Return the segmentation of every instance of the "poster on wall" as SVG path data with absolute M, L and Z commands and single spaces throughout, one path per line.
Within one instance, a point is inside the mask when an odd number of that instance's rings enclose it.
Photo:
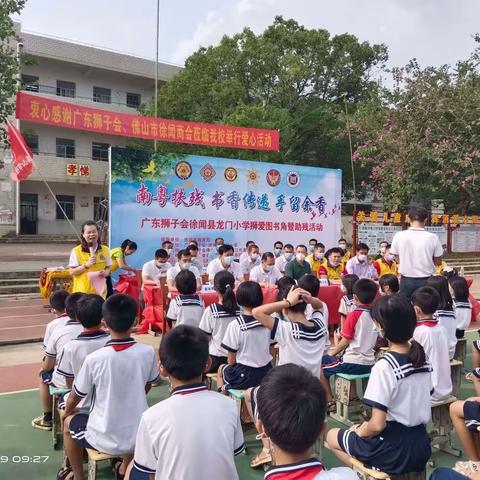
M 480 227 L 470 227 L 462 227 L 453 231 L 452 234 L 452 252 L 480 252 Z
M 341 225 L 341 170 L 191 155 L 169 154 L 154 155 L 150 152 L 111 147 L 111 175 L 110 210 L 111 214 L 110 247 L 117 247 L 127 238 L 138 243 L 138 250 L 129 262 L 136 267 L 153 258 L 155 252 L 166 238 L 174 243 L 174 252 L 186 247 L 191 239 L 198 240 L 199 252 L 205 263 L 216 237 L 221 237 L 235 248 L 236 258 L 244 250 L 247 240 L 254 240 L 262 251 L 271 251 L 276 240 L 294 244 L 305 243 L 312 237 L 329 247 L 337 244 Z
M 367 224 L 363 223 L 358 225 L 358 234 L 359 242 L 367 244 L 372 254 L 379 252 L 379 242 L 384 241 L 391 242 L 395 233 L 402 230 L 402 226 L 387 226 L 380 224 Z

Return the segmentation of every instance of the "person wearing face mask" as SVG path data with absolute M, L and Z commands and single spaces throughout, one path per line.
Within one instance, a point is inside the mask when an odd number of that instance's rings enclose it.
M 110 269 L 112 262 L 110 252 L 107 246 L 101 244 L 99 240 L 99 234 L 96 223 L 92 221 L 86 221 L 81 228 L 81 244 L 72 249 L 70 256 L 69 263 L 70 273 L 73 278 L 73 282 L 72 293 L 80 292 L 85 293 L 94 294 L 98 293 L 90 281 L 89 272 L 98 272 L 98 275 L 107 278 L 110 274 Z M 107 293 L 106 285 L 104 292 L 101 293 L 104 298 Z
M 293 260 L 294 256 L 294 248 L 292 244 L 287 243 L 284 247 L 283 252 L 283 254 L 275 260 L 275 265 L 282 274 L 286 273 L 285 272 L 285 268 L 286 264 L 292 260 Z
M 373 266 L 368 256 L 369 248 L 365 243 L 359 243 L 356 250 L 356 255 L 348 261 L 345 267 L 348 274 L 356 274 L 360 278 L 368 278 L 374 280 L 378 278 L 377 272 Z
M 387 244 L 381 257 L 373 263 L 373 267 L 374 267 L 379 277 L 388 274 L 398 275 L 398 266 L 395 260 L 395 256 L 390 252 L 390 244 Z
M 168 261 L 168 254 L 165 249 L 159 249 L 155 251 L 155 256 L 154 260 L 147 262 L 143 265 L 142 272 L 142 279 L 143 285 L 153 285 L 158 287 L 162 286 L 161 285 L 160 279 L 166 278 L 167 272 L 172 266 Z
M 262 286 L 269 287 L 273 287 L 280 278 L 282 278 L 282 274 L 275 265 L 275 260 L 274 255 L 270 252 L 265 252 L 261 258 L 261 264 L 256 266 L 251 270 L 249 280 L 258 282 Z
M 189 250 L 185 249 L 179 251 L 177 257 L 179 262 L 175 266 L 168 269 L 166 275 L 167 280 L 167 284 L 169 292 L 176 292 L 177 290 L 175 282 L 176 277 L 181 271 L 188 270 L 192 272 L 195 276 L 197 284 L 197 290 L 201 290 L 201 286 L 202 286 L 200 273 L 197 268 L 192 265 L 192 259 Z
M 378 260 L 382 258 L 382 257 L 385 253 L 386 249 L 390 247 L 390 244 L 386 241 L 381 241 L 379 244 L 379 253 L 375 258 L 375 260 Z
M 251 245 L 255 245 L 255 242 L 250 240 L 246 242 L 246 250 L 240 254 L 239 261 L 240 265 L 241 264 L 245 261 L 248 261 L 250 256 L 249 249 Z
M 162 243 L 162 249 L 163 249 L 167 252 L 168 256 L 168 262 L 172 265 L 176 265 L 177 261 L 173 252 L 173 244 L 171 241 L 167 240 L 163 242 Z
M 281 241 L 277 241 L 274 245 L 274 250 L 273 252 L 276 260 L 278 258 L 282 255 L 283 248 L 283 244 Z
M 219 254 L 219 249 L 224 243 L 224 239 L 220 237 L 219 237 L 214 240 L 214 248 L 209 252 L 208 257 L 208 262 L 210 262 L 218 258 Z
M 342 261 L 345 265 L 351 258 L 351 253 L 347 248 L 347 242 L 345 238 L 341 238 L 338 242 L 338 248 L 341 249 L 342 253 Z
M 325 255 L 325 259 L 324 263 L 320 266 L 318 270 L 318 274 L 319 278 L 328 278 L 328 280 L 333 281 L 338 283 L 346 272 L 344 266 L 342 259 L 343 250 L 339 248 L 335 247 L 328 250 Z
M 312 253 L 306 257 L 307 262 L 311 265 L 312 274 L 318 277 L 318 271 L 320 267 L 324 262 L 325 248 L 324 244 L 320 243 L 316 243 L 314 247 L 313 253 Z
M 308 248 L 308 252 L 309 254 L 313 254 L 315 248 L 318 243 L 317 240 L 312 238 L 312 239 L 309 240 Z
M 232 273 L 237 283 L 244 281 L 244 275 L 241 268 L 239 263 L 234 261 L 234 249 L 232 245 L 224 244 L 220 246 L 218 253 L 220 257 L 210 262 L 207 268 L 207 272 L 210 284 L 212 284 L 216 273 L 220 271 L 228 271 Z
M 295 252 L 295 259 L 286 264 L 285 269 L 285 275 L 290 277 L 297 281 L 304 275 L 311 273 L 311 269 L 310 264 L 306 261 L 307 251 L 307 247 L 304 245 L 297 245 Z
M 250 273 L 253 268 L 261 264 L 261 260 L 259 252 L 259 247 L 254 244 L 250 244 L 247 250 L 247 255 L 242 259 L 240 259 L 239 263 L 243 273 L 245 281 L 249 280 Z

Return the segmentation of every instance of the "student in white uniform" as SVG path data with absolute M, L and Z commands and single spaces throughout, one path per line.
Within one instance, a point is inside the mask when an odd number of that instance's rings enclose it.
M 457 324 L 453 307 L 453 301 L 450 293 L 447 279 L 442 276 L 433 276 L 428 280 L 426 285 L 435 289 L 439 293 L 440 301 L 437 310 L 434 315 L 434 317 L 438 322 L 438 323 L 444 327 L 447 333 L 447 337 L 449 354 L 449 360 L 453 359 L 455 352 L 457 340 L 456 333 L 456 326 Z
M 472 317 L 472 305 L 469 299 L 469 289 L 468 284 L 464 277 L 456 276 L 448 279 L 450 291 L 452 295 L 456 321 L 456 335 L 457 339 L 464 338 L 465 331 L 471 323 Z
M 302 366 L 309 370 L 316 378 L 320 378 L 322 360 L 328 335 L 328 326 L 325 322 L 322 311 L 322 302 L 317 298 L 312 297 L 310 293 L 296 286 L 279 291 L 279 302 L 259 306 L 253 310 L 253 315 L 260 323 L 271 331 L 271 339 L 275 341 L 279 348 L 279 355 L 278 366 L 291 363 Z M 251 462 L 251 466 L 255 467 L 272 461 L 272 456 L 267 439 L 262 439 L 263 449 Z M 251 395 L 254 389 L 250 389 L 245 396 L 250 413 L 253 414 L 253 408 L 254 400 Z M 307 305 L 312 305 L 313 311 L 311 318 L 307 319 L 305 312 Z M 272 316 L 277 313 L 286 321 L 279 320 L 278 316 Z
M 259 385 L 261 381 L 271 367 L 272 356 L 270 352 L 270 346 L 273 342 L 270 338 L 270 331 L 254 318 L 252 314 L 253 309 L 263 304 L 263 293 L 258 283 L 251 281 L 241 283 L 236 292 L 237 303 L 243 308 L 243 313 L 228 325 L 224 338 L 221 345 L 228 353 L 228 365 L 220 365 L 217 376 L 217 384 L 220 389 L 225 390 L 230 388 L 235 389 L 245 389 Z
M 261 286 L 270 287 L 275 286 L 277 281 L 283 276 L 275 265 L 275 259 L 274 255 L 270 252 L 264 252 L 261 258 L 261 263 L 253 268 L 250 272 L 249 280 L 258 282 Z
M 92 294 L 86 294 L 77 302 L 76 309 L 76 317 L 83 327 L 83 331 L 79 335 L 64 346 L 62 354 L 59 360 L 57 369 L 54 375 L 54 381 L 58 375 L 65 377 L 66 385 L 68 389 L 72 388 L 74 378 L 79 372 L 87 356 L 91 353 L 103 347 L 110 338 L 109 334 L 102 328 L 102 308 L 104 300 L 101 296 Z M 79 403 L 78 408 L 88 414 L 90 407 L 92 395 L 90 394 Z M 64 408 L 67 395 L 64 400 L 59 403 L 59 407 Z
M 312 448 L 326 427 L 326 402 L 325 393 L 319 380 L 304 368 L 293 363 L 275 368 L 266 376 L 258 390 L 256 398 L 255 415 L 256 425 L 263 437 L 268 438 L 275 456 L 275 466 L 270 467 L 264 477 L 267 480 L 311 479 L 322 480 L 356 480 L 357 476 L 351 469 L 343 467 L 327 470 L 318 459 L 312 456 Z
M 39 394 L 43 413 L 44 414 L 32 420 L 32 427 L 43 430 L 51 430 L 52 426 L 52 397 L 49 391 L 49 385 L 55 386 L 52 379 L 64 346 L 81 332 L 82 328 L 81 324 L 76 319 L 76 304 L 85 294 L 80 292 L 76 292 L 67 296 L 65 300 L 65 311 L 66 315 L 58 318 L 49 323 L 50 328 L 44 342 L 45 355 L 42 362 L 42 368 L 39 379 Z M 66 388 L 66 384 L 63 377 L 57 378 L 58 388 Z
M 352 312 L 356 309 L 356 305 L 353 292 L 353 287 L 355 283 L 359 280 L 358 276 L 354 274 L 347 274 L 342 277 L 341 284 L 341 289 L 344 294 L 341 299 L 339 309 L 338 311 L 340 315 L 340 329 L 343 328 L 343 325 L 348 314 Z
M 294 259 L 294 249 L 293 245 L 288 243 L 284 246 L 283 250 L 283 254 L 278 257 L 275 261 L 275 265 L 282 274 L 286 273 L 285 272 L 285 265 Z
M 175 288 L 180 294 L 171 300 L 167 314 L 167 320 L 171 326 L 175 327 L 177 325 L 186 324 L 197 327 L 199 326 L 205 308 L 203 300 L 197 293 L 197 285 L 195 276 L 191 271 L 183 270 L 176 276 L 175 283 Z
M 177 255 L 178 261 L 176 265 L 168 269 L 166 276 L 167 281 L 167 285 L 169 292 L 175 292 L 177 291 L 175 283 L 176 276 L 182 271 L 189 271 L 193 273 L 195 277 L 196 281 L 196 290 L 200 291 L 202 287 L 201 272 L 197 268 L 193 266 L 191 256 L 189 250 L 185 249 L 179 251 Z
M 240 258 L 239 263 L 245 280 L 249 280 L 251 270 L 261 264 L 261 260 L 258 246 L 254 244 L 250 244 L 247 250 L 246 255 L 242 258 Z
M 413 336 L 414 340 L 420 343 L 425 351 L 427 358 L 433 369 L 432 378 L 434 391 L 431 398 L 432 402 L 441 402 L 447 399 L 452 393 L 452 386 L 449 357 L 447 333 L 445 329 L 434 317 L 435 311 L 437 310 L 440 300 L 438 292 L 431 287 L 421 287 L 415 291 L 412 297 L 412 303 L 414 307 L 417 318 L 417 324 Z
M 377 329 L 389 342 L 389 351 L 374 364 L 362 402 L 372 408 L 372 416 L 370 420 L 347 430 L 335 428 L 329 431 L 327 437 L 328 446 L 341 461 L 350 466 L 351 456 L 368 465 L 393 476 L 414 472 L 423 472 L 431 454 L 430 439 L 425 427 L 431 416 L 430 394 L 432 387 L 431 372 L 433 367 L 427 362 L 424 350 L 418 342 L 410 340 L 416 327 L 416 317 L 414 309 L 406 297 L 399 294 L 379 298 L 372 307 L 372 315 Z
M 117 294 L 108 298 L 103 305 L 103 317 L 110 330 L 112 339 L 103 347 L 88 356 L 74 381 L 73 387 L 66 404 L 64 427 L 64 446 L 75 480 L 84 480 L 83 465 L 84 448 L 91 448 L 116 456 L 120 456 L 124 459 L 115 463 L 114 468 L 118 474 L 124 475 L 127 467 L 133 456 L 136 435 L 142 414 L 148 408 L 146 394 L 159 375 L 155 352 L 151 346 L 138 343 L 130 337 L 137 313 L 137 305 L 132 297 L 122 294 Z M 89 415 L 76 412 L 76 408 L 82 399 L 95 392 L 95 398 Z M 65 478 L 69 472 L 62 472 Z
M 58 326 L 62 326 L 66 324 L 69 319 L 68 315 L 65 310 L 65 303 L 67 298 L 70 294 L 65 290 L 57 290 L 51 294 L 49 298 L 49 302 L 50 310 L 56 317 L 47 324 L 43 340 L 43 346 L 45 350 L 45 348 L 50 336 L 52 331 L 56 329 Z
M 229 271 L 234 276 L 236 281 L 240 282 L 244 280 L 244 275 L 240 266 L 237 262 L 234 261 L 234 250 L 233 246 L 226 244 L 219 246 L 218 254 L 218 258 L 210 262 L 207 268 L 207 272 L 210 284 L 211 283 L 212 285 L 215 274 L 220 271 Z
M 143 285 L 150 285 L 159 286 L 161 285 L 160 280 L 162 278 L 166 278 L 167 272 L 172 266 L 168 261 L 168 255 L 166 250 L 162 249 L 158 249 L 155 253 L 155 257 L 154 260 L 149 261 L 144 264 L 142 268 L 142 281 Z
M 228 353 L 221 345 L 227 329 L 228 325 L 240 315 L 240 310 L 237 303 L 234 291 L 235 285 L 235 280 L 232 274 L 226 271 L 216 273 L 214 280 L 214 289 L 218 295 L 218 302 L 210 305 L 204 311 L 199 327 L 204 332 L 210 337 L 209 350 L 211 361 L 211 365 L 208 373 L 217 373 L 219 366 L 228 362 L 227 357 Z
M 172 390 L 169 398 L 158 403 L 149 409 L 143 414 L 136 438 L 134 460 L 129 480 L 152 478 L 158 480 L 169 479 L 188 480 L 239 479 L 233 458 L 244 450 L 244 438 L 237 407 L 233 400 L 208 389 L 202 382 L 203 373 L 209 370 L 208 337 L 197 328 L 183 325 L 167 333 L 162 340 L 160 347 L 160 369 L 162 376 L 169 378 Z
M 329 312 L 327 304 L 319 299 L 320 285 L 320 280 L 313 274 L 306 274 L 301 277 L 296 284 L 300 288 L 307 291 L 316 301 L 309 304 L 308 303 L 305 309 L 305 317 L 310 320 L 313 316 L 314 311 L 318 311 L 322 313 L 325 325 L 328 327 L 329 323 Z M 327 335 L 326 343 L 326 347 L 330 347 L 330 341 Z M 278 287 L 279 291 L 281 290 L 280 284 Z M 315 303 L 315 310 L 313 306 Z

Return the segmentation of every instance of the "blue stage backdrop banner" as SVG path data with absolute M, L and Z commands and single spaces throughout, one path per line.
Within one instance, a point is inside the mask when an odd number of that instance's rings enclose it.
M 255 240 L 262 252 L 272 251 L 274 242 L 278 240 L 296 245 L 314 238 L 330 247 L 337 244 L 341 223 L 341 170 L 191 155 L 163 154 L 120 148 L 111 148 L 110 236 L 110 247 L 117 247 L 127 238 L 137 242 L 139 249 L 129 262 L 136 267 L 153 258 L 155 250 L 167 239 L 173 242 L 175 251 L 185 247 L 192 238 L 198 241 L 200 253 L 205 263 L 215 237 L 222 237 L 235 247 L 235 257 L 244 251 L 247 240 Z

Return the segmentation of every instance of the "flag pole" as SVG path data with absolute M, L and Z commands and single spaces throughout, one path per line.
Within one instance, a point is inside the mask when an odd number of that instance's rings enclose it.
M 157 107 L 158 99 L 158 78 L 159 46 L 159 28 L 160 6 L 160 0 L 157 0 L 156 19 L 156 48 L 155 71 L 154 106 L 154 115 L 156 119 L 158 116 L 158 105 Z M 157 141 L 155 137 L 154 142 L 154 151 L 157 152 Z
M 20 182 L 18 181 L 16 182 L 15 195 L 15 230 L 16 235 L 17 237 L 20 233 Z M 17 83 L 17 87 L 20 91 L 21 84 L 20 63 L 20 55 L 23 44 L 17 39 L 16 42 L 16 54 L 18 65 L 18 72 L 16 77 Z M 15 118 L 15 125 L 18 131 L 20 131 L 20 120 L 17 118 Z
M 81 238 L 75 227 L 71 222 L 63 208 L 59 202 L 56 196 L 53 192 L 48 183 L 43 176 L 40 169 L 38 169 L 33 159 L 33 157 L 29 151 L 24 152 L 32 158 L 32 163 L 35 167 L 38 174 L 52 196 L 57 205 L 60 209 L 63 215 L 69 224 L 78 240 L 81 242 Z M 16 137 L 19 144 L 23 145 L 22 139 L 18 135 L 17 131 L 13 130 L 12 132 Z M 19 186 L 20 180 L 17 180 L 17 191 L 19 191 Z

